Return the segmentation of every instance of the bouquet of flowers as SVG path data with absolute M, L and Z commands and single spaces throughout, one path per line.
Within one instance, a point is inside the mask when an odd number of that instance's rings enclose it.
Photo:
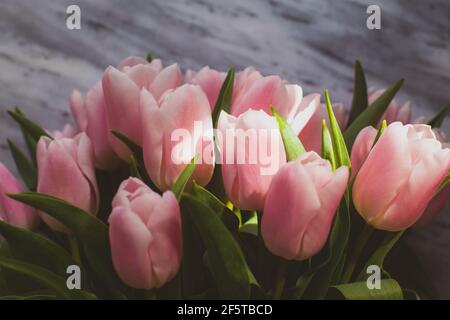
M 181 72 L 177 64 L 164 67 L 161 61 L 149 55 L 147 59 L 131 57 L 105 70 L 100 81 L 84 95 L 75 90 L 70 97 L 70 107 L 76 128 L 68 124 L 60 131 L 48 131 L 31 120 L 17 107 L 7 112 L 20 125 L 27 151 L 8 139 L 11 154 L 26 188 L 0 163 L 0 296 L 4 299 L 395 299 L 428 297 L 395 279 L 384 266 L 385 257 L 408 228 L 427 223 L 443 208 L 450 195 L 450 148 L 441 125 L 449 108 L 443 108 L 432 120 L 412 119 L 410 103 L 399 106 L 393 99 L 404 81 L 399 80 L 386 90 L 367 89 L 363 68 L 356 61 L 353 100 L 349 111 L 340 104 L 331 104 L 329 93 L 303 95 L 302 88 L 275 75 L 267 76 L 250 67 L 236 73 L 232 67 L 227 73 L 205 67 L 198 71 Z

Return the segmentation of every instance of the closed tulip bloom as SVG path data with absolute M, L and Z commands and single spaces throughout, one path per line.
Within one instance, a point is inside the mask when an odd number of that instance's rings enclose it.
M 304 128 L 316 110 L 316 105 L 312 104 L 302 104 L 303 92 L 301 87 L 295 84 L 291 84 L 277 76 L 263 76 L 253 68 L 249 67 L 238 73 L 236 77 L 231 108 L 231 115 L 238 116 L 250 109 L 257 110 L 262 110 L 271 116 L 272 113 L 270 108 L 274 107 L 277 112 L 285 118 L 292 128 L 297 134 Z
M 91 142 L 85 133 L 81 133 L 72 139 L 68 138 L 64 138 L 52 140 L 47 137 L 41 137 L 37 145 L 37 154 L 38 180 L 37 191 L 41 193 L 47 194 L 61 199 L 92 214 L 96 214 L 98 208 L 99 198 L 97 184 L 94 169 L 94 154 Z M 62 232 L 68 232 L 68 229 L 62 224 L 43 212 L 39 212 L 41 217 L 52 229 Z
M 340 167 L 334 173 L 329 162 L 323 159 L 314 152 L 307 152 L 294 161 L 290 162 L 283 166 L 273 180 L 266 197 L 261 228 L 262 236 L 265 244 L 269 251 L 288 260 L 304 260 L 313 256 L 319 252 L 327 241 L 333 219 L 346 187 L 349 173 L 347 167 Z
M 72 115 L 79 130 L 85 132 L 91 140 L 94 147 L 95 160 L 95 164 L 97 168 L 105 170 L 112 170 L 117 168 L 121 162 L 113 150 L 109 140 L 113 138 L 107 125 L 105 100 L 103 92 L 102 81 L 98 81 L 92 88 L 88 90 L 87 94 L 84 96 L 77 90 L 73 91 L 70 98 L 70 107 Z M 124 70 L 124 68 L 134 67 L 135 65 L 148 64 L 146 60 L 140 57 L 133 56 L 129 56 L 120 63 L 117 67 L 118 70 Z M 63 132 L 63 137 L 72 137 L 76 134 L 69 136 Z M 59 134 L 57 137 L 61 137 Z
M 179 205 L 173 192 L 167 191 L 161 196 L 154 192 L 137 178 L 130 178 L 122 182 L 117 193 L 112 202 L 112 212 L 109 218 L 109 235 L 114 268 L 122 281 L 133 288 L 148 289 L 161 287 L 175 276 L 180 266 L 182 248 L 181 231 L 181 222 Z
M 363 164 L 372 148 L 374 142 L 378 132 L 374 127 L 368 126 L 361 130 L 357 136 L 354 142 L 351 152 L 352 176 L 355 176 Z
M 225 190 L 227 195 L 234 205 L 241 209 L 248 210 L 262 210 L 266 194 L 273 177 L 282 165 L 286 163 L 286 157 L 282 140 L 279 131 L 277 121 L 262 110 L 254 110 L 250 109 L 236 118 L 222 111 L 218 121 L 218 128 L 220 132 L 219 141 L 221 153 L 222 173 Z
M 110 137 L 111 133 L 108 130 L 106 115 L 106 110 L 102 86 L 101 82 L 98 82 L 93 88 L 89 90 L 84 98 L 79 91 L 74 90 L 70 98 L 70 106 L 73 117 L 79 129 L 80 130 L 86 133 L 92 142 L 94 148 L 95 162 L 96 167 L 100 169 L 107 170 L 116 169 L 121 162 L 113 150 L 110 143 Z
M 144 88 L 150 92 L 157 102 L 167 90 L 174 89 L 180 84 L 181 76 L 178 65 L 174 64 L 165 68 L 162 67 L 161 61 L 156 59 L 149 63 L 123 67 L 122 70 L 109 66 L 104 73 L 102 83 L 106 106 L 106 113 L 108 130 L 115 130 L 125 135 L 139 145 L 142 145 L 142 136 L 140 106 L 140 91 Z M 110 136 L 113 149 L 121 159 L 128 161 L 131 151 L 120 140 L 113 136 Z
M 149 176 L 160 190 L 168 190 L 173 186 L 181 173 L 194 156 L 199 156 L 192 178 L 200 185 L 205 186 L 210 180 L 214 171 L 213 137 L 211 111 L 207 97 L 200 87 L 196 85 L 186 84 L 168 92 L 157 101 L 147 90 L 143 89 L 141 95 L 141 104 L 143 136 L 143 152 L 145 166 Z
M 436 138 L 430 126 L 424 125 L 403 125 L 399 122 L 394 122 L 387 127 L 361 167 L 356 177 L 353 189 L 353 201 L 358 212 L 368 223 L 379 229 L 390 231 L 397 231 L 405 229 L 411 226 L 420 218 L 441 182 L 447 174 L 450 167 L 450 149 L 442 147 L 441 143 Z
M 10 198 L 5 193 L 20 193 L 24 191 L 23 187 L 7 168 L 0 162 L 0 220 L 1 220 L 19 227 L 27 229 L 33 228 L 38 222 L 38 217 L 36 211 L 31 207 Z
M 211 110 L 213 110 L 217 100 L 221 87 L 226 76 L 226 74 L 210 68 L 207 65 L 197 72 L 191 71 L 193 70 L 188 70 L 185 75 L 185 83 L 195 84 L 200 86 L 207 96 L 210 104 Z
M 78 131 L 69 124 L 66 124 L 63 128 L 62 130 L 55 130 L 51 132 L 49 132 L 52 137 L 57 138 L 72 138 L 79 133 Z

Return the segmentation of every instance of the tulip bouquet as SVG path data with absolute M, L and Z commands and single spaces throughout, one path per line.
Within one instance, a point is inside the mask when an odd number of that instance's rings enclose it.
M 21 128 L 28 152 L 9 140 L 9 147 L 27 191 L 4 165 L 0 164 L 0 295 L 5 299 L 320 299 L 339 297 L 349 299 L 395 299 L 427 297 L 425 293 L 395 278 L 384 265 L 385 257 L 408 228 L 429 222 L 444 206 L 450 195 L 450 149 L 444 133 L 439 127 L 448 112 L 446 107 L 428 122 L 422 118 L 412 120 L 409 102 L 400 107 L 393 99 L 404 80 L 400 80 L 385 90 L 367 89 L 362 66 L 356 61 L 353 101 L 349 110 L 338 104 L 332 104 L 328 93 L 303 95 L 302 88 L 275 76 L 265 76 L 251 67 L 235 73 L 233 67 L 226 73 L 205 67 L 198 71 L 181 72 L 177 64 L 166 66 L 149 55 L 147 59 L 131 57 L 105 70 L 100 81 L 85 94 L 74 91 L 70 97 L 70 108 L 77 128 L 67 124 L 63 130 L 50 132 L 32 121 L 17 107 L 8 112 Z

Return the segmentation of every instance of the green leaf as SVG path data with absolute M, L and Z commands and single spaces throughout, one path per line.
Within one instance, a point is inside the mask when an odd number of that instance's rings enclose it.
M 272 114 L 274 115 L 278 123 L 279 129 L 283 142 L 286 152 L 287 160 L 292 161 L 298 158 L 302 154 L 306 152 L 306 151 L 300 140 L 287 122 L 282 116 L 277 113 L 273 107 L 271 107 Z
M 139 165 L 134 155 L 131 155 L 130 158 L 129 164 L 130 176 L 135 177 L 141 180 L 142 180 L 141 173 L 140 175 L 139 169 Z
M 24 182 L 30 190 L 35 190 L 36 186 L 36 167 L 22 152 L 12 141 L 8 139 L 7 142 L 18 171 Z
M 338 123 L 335 117 L 328 92 L 328 90 L 325 90 L 325 96 L 326 106 L 328 114 L 331 130 L 331 137 L 333 148 L 335 154 L 336 160 L 336 167 L 347 166 L 350 170 L 351 166 L 350 159 L 344 139 Z
M 57 275 L 52 272 L 45 269 L 36 265 L 30 264 L 17 260 L 0 257 L 0 266 L 26 275 L 53 290 L 60 296 L 65 299 L 70 299 L 81 300 L 90 299 L 88 300 L 96 299 L 96 296 L 92 293 L 81 290 L 70 290 L 67 288 L 66 281 L 64 278 Z
M 349 117 L 349 125 L 366 109 L 368 104 L 367 87 L 364 72 L 359 60 L 355 60 L 354 84 L 353 97 L 352 104 Z
M 380 284 L 381 288 L 379 289 L 369 289 L 366 282 L 358 282 L 347 284 L 341 284 L 330 288 L 329 297 L 334 298 L 340 295 L 344 298 L 348 300 L 403 300 L 404 297 L 402 289 L 398 283 L 398 282 L 393 279 L 383 279 Z
M 17 110 L 9 110 L 8 113 L 21 127 L 21 128 L 29 134 L 35 141 L 39 140 L 41 136 L 45 136 L 50 138 L 53 139 L 47 132 L 38 125 L 26 117 L 22 112 L 18 112 Z
M 434 128 L 439 127 L 441 127 L 442 124 L 449 111 L 450 107 L 449 105 L 445 105 L 447 106 L 442 107 L 438 113 L 428 122 L 428 126 L 429 125 Z
M 344 135 L 345 140 L 349 149 L 353 146 L 354 141 L 359 133 L 364 127 L 371 126 L 375 127 L 397 92 L 401 87 L 405 79 L 400 79 L 390 87 L 368 107 L 357 117 L 349 127 L 345 130 Z
M 211 208 L 200 201 L 190 194 L 183 194 L 183 197 L 188 203 L 192 209 L 189 213 L 192 220 L 200 233 L 202 239 L 207 251 L 211 269 L 221 298 L 224 299 L 248 299 L 250 296 L 250 290 L 251 286 L 248 267 L 241 249 L 229 231 L 219 218 L 211 209 Z
M 372 148 L 373 148 L 378 141 L 385 129 L 386 129 L 387 125 L 387 121 L 385 120 L 383 120 L 378 131 L 373 143 Z
M 142 150 L 141 146 L 140 146 L 130 139 L 125 135 L 115 130 L 111 130 L 111 133 L 117 138 L 125 144 L 130 150 L 133 154 L 138 155 L 142 155 Z M 139 159 L 139 157 L 136 157 L 136 159 Z
M 45 212 L 52 217 L 59 221 L 72 231 L 77 238 L 82 242 L 87 261 L 91 267 L 106 286 L 118 297 L 122 297 L 122 294 L 117 290 L 123 290 L 124 287 L 118 278 L 112 265 L 111 255 L 109 243 L 108 228 L 104 223 L 94 216 L 70 204 L 63 200 L 48 195 L 31 192 L 16 194 L 7 194 L 11 198 L 29 205 L 37 209 Z
M 196 164 L 198 161 L 198 155 L 197 155 L 192 158 L 190 162 L 183 170 L 175 183 L 172 188 L 172 190 L 174 193 L 177 199 L 180 200 L 183 192 L 186 186 L 195 170 Z
M 383 269 L 384 261 L 389 252 L 394 246 L 403 234 L 405 232 L 403 231 L 399 232 L 386 232 L 386 235 L 382 242 L 376 249 L 364 266 L 356 279 L 358 281 L 362 281 L 366 279 L 367 275 L 366 271 L 368 266 L 372 265 L 376 265 Z
M 446 177 L 444 179 L 437 190 L 436 189 L 435 195 L 443 190 L 447 185 L 450 181 L 450 170 L 449 170 Z
M 225 204 L 213 194 L 206 189 L 199 185 L 194 181 L 193 182 L 192 188 L 191 190 L 191 194 L 198 200 L 206 204 L 212 209 L 214 213 L 221 217 L 225 207 Z
M 323 159 L 325 159 L 329 160 L 333 171 L 336 170 L 336 160 L 334 152 L 330 133 L 329 131 L 325 120 L 323 120 L 322 123 L 322 155 L 321 155 Z
M 65 276 L 67 267 L 70 265 L 75 265 L 77 264 L 70 254 L 64 249 L 54 242 L 34 232 L 24 229 L 16 227 L 0 220 L 0 234 L 6 239 L 11 250 L 14 256 L 19 259 L 25 261 L 35 264 L 50 270 L 61 276 Z
M 214 127 L 216 127 L 218 119 L 222 110 L 228 113 L 230 113 L 233 91 L 235 72 L 233 67 L 231 67 L 228 72 L 226 77 L 222 85 L 220 92 L 213 110 L 212 117 Z

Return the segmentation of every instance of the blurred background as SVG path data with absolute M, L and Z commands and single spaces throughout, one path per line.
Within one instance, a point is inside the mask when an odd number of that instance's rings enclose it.
M 145 56 L 149 50 L 166 64 L 178 62 L 183 69 L 198 69 L 205 64 L 224 71 L 232 64 L 237 70 L 251 64 L 265 74 L 278 74 L 289 81 L 300 84 L 306 93 L 321 92 L 328 87 L 333 101 L 350 105 L 353 85 L 353 66 L 355 59 L 360 59 L 365 70 L 368 86 L 385 88 L 403 76 L 407 79 L 396 100 L 401 103 L 411 100 L 414 118 L 424 114 L 428 119 L 450 100 L 450 0 L 399 0 L 393 1 L 319 0 L 225 0 L 220 1 L 196 0 L 147 1 L 103 0 L 90 1 L 62 0 L 0 0 L 0 160 L 10 168 L 14 167 L 5 141 L 8 137 L 20 142 L 20 132 L 5 111 L 17 104 L 30 117 L 47 129 L 58 129 L 71 120 L 68 104 L 68 97 L 74 87 L 84 91 L 99 80 L 104 69 L 110 64 L 114 65 L 130 54 Z M 440 298 L 450 299 L 450 205 L 446 211 L 431 225 L 419 230 L 412 230 L 404 238 L 402 247 L 395 251 L 392 264 L 429 276 Z M 66 26 L 66 7 L 72 4 L 80 5 L 81 13 L 81 30 L 69 30 Z M 371 3 L 381 7 L 381 30 L 369 30 L 366 26 L 366 9 Z M 402 258 L 406 251 L 418 257 L 417 261 Z M 442 128 L 449 134 L 450 121 L 448 116 Z

